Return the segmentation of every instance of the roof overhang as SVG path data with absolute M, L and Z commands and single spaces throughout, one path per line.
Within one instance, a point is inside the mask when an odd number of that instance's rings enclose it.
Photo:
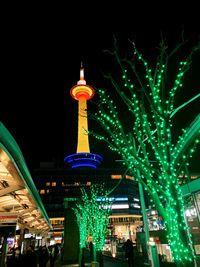
M 42 202 L 29 171 L 22 154 L 16 142 L 12 136 L 2 123 L 0 121 L 0 214 L 11 213 L 18 213 L 18 224 L 25 228 L 29 229 L 30 232 L 39 233 L 44 233 L 49 231 L 52 227 L 51 223 Z

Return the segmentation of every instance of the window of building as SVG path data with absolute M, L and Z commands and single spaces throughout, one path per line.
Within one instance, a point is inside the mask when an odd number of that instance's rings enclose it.
M 111 175 L 111 179 L 121 179 L 122 177 L 122 175 Z
M 126 175 L 126 179 L 133 180 L 133 181 L 136 180 L 132 177 L 128 175 Z
M 52 186 L 56 186 L 56 182 L 52 182 Z
M 45 190 L 43 189 L 41 189 L 40 192 L 40 194 L 45 194 Z
M 87 186 L 91 186 L 91 182 L 89 180 L 87 183 Z
M 50 186 L 50 182 L 46 182 L 46 186 Z

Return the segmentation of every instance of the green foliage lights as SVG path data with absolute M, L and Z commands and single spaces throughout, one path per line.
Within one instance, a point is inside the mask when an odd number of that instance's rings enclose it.
M 76 207 L 74 210 L 77 218 L 77 222 L 79 227 L 80 237 L 80 247 L 83 248 L 86 246 L 86 240 L 90 233 L 93 237 L 93 243 L 97 251 L 102 251 L 103 249 L 108 222 L 108 218 L 111 211 L 112 202 L 108 200 L 104 201 L 97 201 L 97 198 L 101 197 L 102 198 L 107 194 L 103 192 L 103 186 L 92 185 L 90 188 L 90 192 L 87 193 L 84 188 L 81 188 L 82 195 L 81 199 L 77 202 Z
M 172 252 L 174 261 L 186 264 L 193 260 L 194 254 L 190 237 L 187 232 L 184 219 L 184 203 L 178 183 L 178 176 L 184 169 L 195 150 L 199 142 L 200 132 L 200 113 L 191 124 L 179 137 L 177 143 L 172 143 L 172 117 L 180 108 L 174 109 L 175 92 L 183 86 L 183 79 L 190 66 L 192 57 L 196 51 L 200 51 L 200 46 L 194 47 L 187 58 L 179 63 L 178 71 L 171 89 L 167 90 L 167 70 L 169 66 L 169 59 L 178 51 L 178 46 L 169 54 L 166 53 L 166 46 L 162 41 L 160 49 L 160 53 L 154 71 L 149 67 L 147 62 L 134 46 L 134 60 L 125 59 L 121 59 L 115 44 L 115 50 L 113 54 L 120 66 L 122 74 L 122 86 L 111 76 L 107 76 L 131 114 L 129 117 L 129 125 L 131 130 L 127 131 L 125 125 L 120 121 L 119 114 L 116 106 L 106 90 L 99 89 L 100 102 L 98 105 L 98 110 L 95 115 L 91 115 L 103 128 L 108 134 L 104 136 L 93 132 L 88 132 L 98 139 L 107 142 L 110 149 L 117 152 L 123 158 L 123 164 L 127 166 L 132 176 L 144 186 L 165 222 L 169 242 Z M 145 74 L 141 76 L 137 71 L 136 62 L 143 65 Z M 192 99 L 197 99 L 200 95 L 198 95 Z M 138 176 L 137 170 L 139 170 L 140 176 Z
M 78 228 L 79 226 L 80 242 L 80 248 L 85 248 L 86 244 L 86 238 L 87 238 L 89 234 L 88 219 L 88 208 L 86 203 L 83 204 L 85 205 L 77 204 L 76 210 L 75 208 L 74 210 L 77 218 Z

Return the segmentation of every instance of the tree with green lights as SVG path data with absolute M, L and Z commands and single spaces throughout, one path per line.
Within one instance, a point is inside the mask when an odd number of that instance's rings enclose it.
M 194 120 L 187 129 L 184 129 L 178 140 L 174 141 L 173 133 L 175 129 L 172 118 L 179 109 L 193 100 L 199 99 L 200 93 L 180 107 L 175 108 L 175 96 L 177 91 L 182 89 L 184 76 L 189 69 L 194 55 L 199 52 L 200 46 L 193 47 L 188 56 L 178 63 L 178 70 L 173 83 L 168 81 L 168 70 L 170 66 L 170 61 L 176 54 L 183 43 L 177 46 L 172 52 L 168 53 L 164 41 L 160 42 L 160 52 L 154 68 L 151 68 L 149 64 L 133 43 L 133 58 L 129 59 L 120 57 L 116 41 L 114 52 L 110 53 L 114 55 L 120 67 L 121 79 L 115 78 L 110 75 L 106 76 L 114 87 L 124 104 L 117 106 L 111 98 L 107 90 L 99 89 L 100 103 L 98 103 L 98 110 L 96 114 L 91 116 L 102 126 L 105 131 L 105 135 L 91 132 L 97 139 L 107 142 L 109 148 L 118 153 L 129 170 L 130 174 L 141 184 L 148 193 L 155 206 L 164 220 L 169 244 L 170 245 L 174 261 L 180 265 L 187 266 L 193 261 L 194 253 L 190 236 L 184 220 L 184 202 L 182 196 L 178 177 L 187 165 L 199 142 L 200 130 L 200 113 Z M 124 122 L 123 116 L 128 118 L 128 127 Z M 117 111 L 120 106 L 123 110 Z M 127 108 L 127 114 L 125 110 L 125 105 Z
M 92 185 L 88 193 L 84 188 L 81 188 L 81 197 L 77 203 L 74 210 L 76 215 L 79 229 L 80 237 L 80 263 L 83 253 L 84 249 L 86 246 L 86 240 L 90 234 L 93 238 L 93 261 L 96 262 L 96 253 L 100 259 L 101 255 L 105 241 L 105 237 L 108 223 L 108 218 L 111 211 L 111 207 L 112 203 L 108 198 L 105 198 L 106 192 L 105 193 L 102 185 Z
M 84 261 L 84 251 L 86 247 L 86 240 L 89 235 L 89 231 L 90 231 L 88 223 L 88 211 L 90 202 L 85 190 L 81 189 L 82 193 L 82 197 L 81 201 L 78 201 L 76 205 L 76 209 L 75 207 L 74 210 L 77 220 L 77 222 L 79 230 L 80 243 L 79 248 L 80 246 L 79 259 L 79 265 L 82 266 L 82 264 Z

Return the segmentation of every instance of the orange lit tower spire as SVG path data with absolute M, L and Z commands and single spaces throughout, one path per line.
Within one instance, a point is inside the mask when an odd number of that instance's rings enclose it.
M 93 97 L 95 92 L 93 88 L 91 86 L 87 85 L 85 80 L 84 77 L 84 69 L 82 64 L 81 62 L 80 75 L 80 79 L 77 83 L 77 85 L 73 86 L 70 91 L 71 96 L 76 100 L 78 100 L 78 136 L 77 149 L 76 154 L 73 154 L 69 156 L 64 159 L 66 163 L 68 163 L 72 168 L 79 167 L 92 167 L 96 168 L 101 162 L 103 158 L 96 154 L 90 153 L 89 140 L 88 134 L 87 133 L 88 129 L 87 108 L 87 101 Z
M 75 99 L 78 100 L 78 138 L 77 149 L 77 153 L 90 153 L 89 142 L 88 134 L 87 133 L 88 129 L 87 112 L 87 100 L 91 99 L 93 97 L 94 93 L 94 89 L 90 86 L 86 85 L 86 82 L 84 78 L 84 70 L 82 65 L 81 63 L 80 75 L 80 79 L 77 83 L 77 85 L 73 86 L 70 91 L 71 96 Z

